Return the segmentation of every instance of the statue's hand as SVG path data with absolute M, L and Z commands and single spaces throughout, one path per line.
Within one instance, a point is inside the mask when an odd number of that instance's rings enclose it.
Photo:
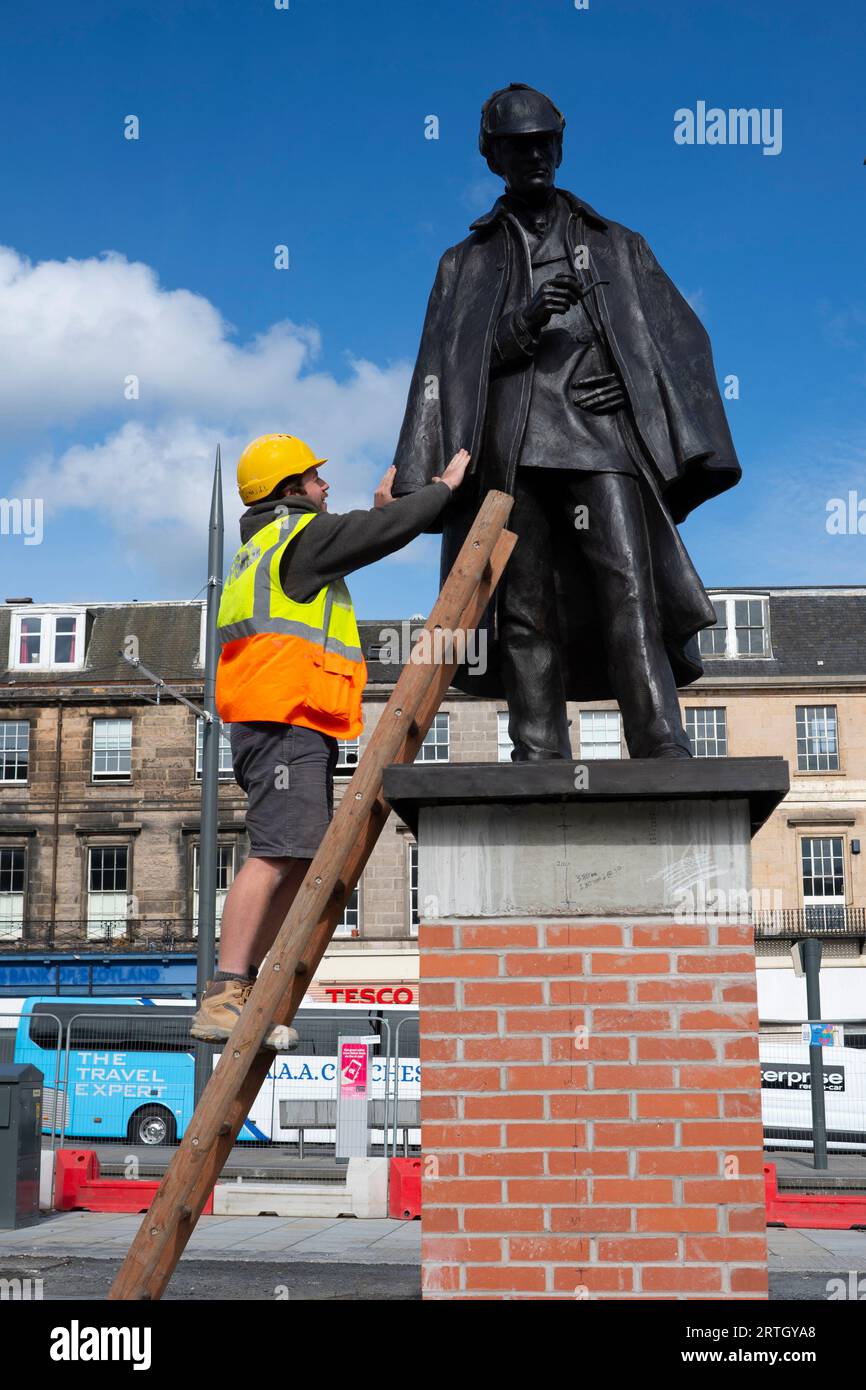
M 571 398 L 574 404 L 581 408 L 597 414 L 611 413 L 623 407 L 626 402 L 626 396 L 622 385 L 617 376 L 613 374 L 606 374 L 584 380 L 571 386 Z
M 553 316 L 566 313 L 572 305 L 580 299 L 582 292 L 576 276 L 561 272 L 539 287 L 526 307 L 521 310 L 523 320 L 530 332 L 536 334 L 546 325 Z

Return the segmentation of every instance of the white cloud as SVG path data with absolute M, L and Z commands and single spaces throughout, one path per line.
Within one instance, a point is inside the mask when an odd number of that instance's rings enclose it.
M 49 423 L 67 424 L 107 412 L 126 418 L 148 412 L 173 410 L 223 419 L 227 426 L 256 416 L 292 413 L 297 432 L 323 421 L 322 410 L 333 405 L 335 378 L 312 368 L 321 346 L 317 328 L 280 321 L 245 345 L 231 341 L 231 327 L 208 300 L 187 290 L 163 290 L 153 269 L 112 252 L 98 258 L 32 264 L 9 247 L 0 247 L 0 399 L 7 424 Z M 370 363 L 358 362 L 342 397 L 365 433 L 376 419 L 375 439 L 382 434 L 382 392 L 404 378 L 401 368 L 382 373 Z M 130 374 L 140 378 L 140 400 L 124 400 L 124 381 Z M 296 387 L 303 374 L 303 394 Z
M 163 290 L 153 269 L 112 252 L 96 258 L 32 264 L 9 247 L 0 247 L 0 398 L 7 440 L 14 439 L 21 495 L 44 497 L 46 514 L 83 508 L 99 517 L 130 548 L 146 555 L 169 518 L 175 539 L 160 559 L 169 564 L 183 533 L 198 551 L 209 500 L 215 444 L 222 442 L 228 536 L 240 508 L 233 487 L 234 464 L 245 443 L 259 433 L 281 430 L 299 435 L 327 456 L 334 510 L 371 505 L 373 489 L 396 441 L 411 371 L 405 362 L 383 368 L 367 360 L 348 358 L 345 380 L 315 367 L 321 339 L 315 326 L 278 322 L 246 344 L 233 341 L 231 328 L 211 302 L 187 290 Z M 52 454 L 43 447 L 53 434 L 81 440 Z M 124 399 L 124 379 L 133 374 L 139 378 L 139 400 Z

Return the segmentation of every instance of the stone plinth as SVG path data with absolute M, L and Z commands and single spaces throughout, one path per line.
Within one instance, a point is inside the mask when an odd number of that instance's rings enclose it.
M 788 789 L 787 765 L 780 759 L 393 767 L 386 772 L 385 796 L 416 832 L 419 844 L 424 1272 L 425 1298 L 766 1299 L 767 1277 L 754 947 L 748 916 L 751 836 Z

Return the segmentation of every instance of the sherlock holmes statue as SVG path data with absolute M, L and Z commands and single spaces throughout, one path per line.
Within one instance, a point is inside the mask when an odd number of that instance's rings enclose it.
M 461 446 L 472 451 L 472 479 L 450 503 L 443 522 L 442 573 L 447 574 L 487 489 L 502 489 L 515 497 L 509 524 L 519 538 L 486 619 L 486 670 L 460 667 L 454 684 L 471 693 L 507 699 L 515 761 L 571 758 L 565 700 L 617 699 L 631 757 L 689 757 L 692 751 L 679 714 L 676 688 L 702 675 L 695 633 L 716 621 L 714 611 L 675 527 L 695 506 L 737 483 L 740 472 L 715 378 L 709 339 L 700 321 L 659 266 L 642 236 L 600 216 L 573 193 L 553 187 L 566 121 L 547 96 L 517 83 L 491 95 L 482 110 L 479 150 L 507 187 L 490 212 L 473 222 L 470 236 L 444 253 L 432 291 L 395 461 L 395 496 L 424 486 Z

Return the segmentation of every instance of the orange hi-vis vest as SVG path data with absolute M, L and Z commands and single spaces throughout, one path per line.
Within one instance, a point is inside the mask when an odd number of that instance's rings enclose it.
M 218 633 L 221 645 L 216 684 L 216 704 L 221 719 L 227 723 L 265 721 L 298 724 L 344 740 L 358 737 L 363 727 L 361 704 L 367 673 L 351 597 L 342 578 L 323 587 L 313 599 L 302 604 L 286 596 L 280 581 L 280 566 L 285 550 L 318 513 L 290 511 L 263 526 L 236 553 L 224 586 L 218 617 Z

